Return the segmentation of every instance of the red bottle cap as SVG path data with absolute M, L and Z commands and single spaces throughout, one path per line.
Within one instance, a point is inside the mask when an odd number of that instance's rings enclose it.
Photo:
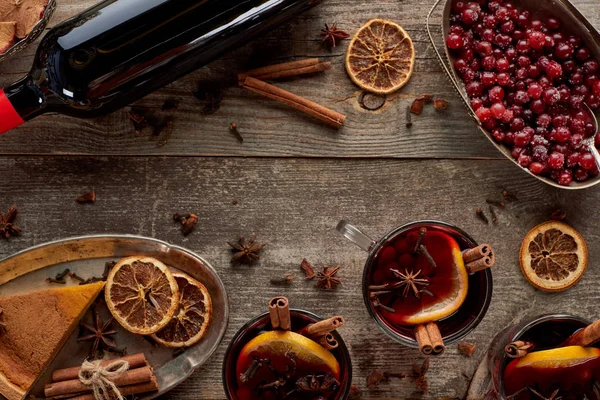
M 0 89 L 0 134 L 4 133 L 24 123 L 25 122 L 17 112 L 10 101 L 6 96 L 3 89 Z

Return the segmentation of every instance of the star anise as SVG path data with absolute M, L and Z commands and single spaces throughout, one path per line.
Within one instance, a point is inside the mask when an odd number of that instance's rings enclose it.
M 5 215 L 0 214 L 0 237 L 7 239 L 11 238 L 13 236 L 17 236 L 22 231 L 18 226 L 14 225 L 14 221 L 17 215 L 17 207 L 13 204 L 8 210 Z
M 117 349 L 115 340 L 110 337 L 118 332 L 112 328 L 113 317 L 104 323 L 96 307 L 92 308 L 93 325 L 90 325 L 84 322 L 79 323 L 82 329 L 90 333 L 82 335 L 76 340 L 80 341 L 93 342 L 89 355 L 93 359 L 98 359 L 102 358 L 105 350 L 118 352 L 122 351 Z
M 231 260 L 233 262 L 240 262 L 244 263 L 251 264 L 260 259 L 259 253 L 266 245 L 256 242 L 256 237 L 246 240 L 244 236 L 240 236 L 239 242 L 227 242 L 230 247 L 231 245 L 233 253 Z
M 410 272 L 406 269 L 403 273 L 397 270 L 390 270 L 396 277 L 402 279 L 396 284 L 398 288 L 403 287 L 403 297 L 406 298 L 411 291 L 411 289 L 416 298 L 420 298 L 420 294 L 423 288 L 427 287 L 430 284 L 429 279 L 425 278 L 419 278 L 421 270 L 414 272 Z
M 307 393 L 320 394 L 324 395 L 328 393 L 336 391 L 340 384 L 331 373 L 327 373 L 322 375 L 308 375 L 304 377 L 299 378 L 296 382 L 296 387 L 295 391 L 301 393 Z
M 1 307 L 0 309 L 0 336 L 6 333 L 6 324 L 1 321 L 3 313 L 3 309 Z
M 337 285 L 341 285 L 341 278 L 336 275 L 340 269 L 339 265 L 331 268 L 329 266 L 325 265 L 322 272 L 317 272 L 317 287 L 328 289 L 334 289 Z
M 321 36 L 323 41 L 327 43 L 332 47 L 336 47 L 337 43 L 342 40 L 351 37 L 348 33 L 342 30 L 337 29 L 337 25 L 335 22 L 330 28 L 328 24 L 325 24 L 325 27 L 321 29 Z

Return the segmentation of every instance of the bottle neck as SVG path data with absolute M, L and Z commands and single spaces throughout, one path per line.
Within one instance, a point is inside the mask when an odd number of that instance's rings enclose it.
M 40 87 L 35 84 L 32 78 L 29 75 L 19 81 L 3 89 L 0 89 L 0 134 L 8 131 L 22 124 L 26 121 L 42 113 L 45 106 L 45 101 Z

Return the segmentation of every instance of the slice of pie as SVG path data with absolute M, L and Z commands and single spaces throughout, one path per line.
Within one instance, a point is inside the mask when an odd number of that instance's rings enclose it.
M 104 282 L 98 282 L 93 284 L 44 290 L 0 299 L 0 321 L 5 328 L 0 328 L 0 395 L 10 400 L 22 400 L 60 350 L 78 323 L 104 287 Z

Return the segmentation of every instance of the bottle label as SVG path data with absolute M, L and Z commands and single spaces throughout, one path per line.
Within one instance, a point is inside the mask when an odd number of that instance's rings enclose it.
M 21 117 L 17 112 L 10 101 L 6 96 L 3 89 L 0 89 L 0 134 L 4 133 L 24 123 L 24 121 Z

